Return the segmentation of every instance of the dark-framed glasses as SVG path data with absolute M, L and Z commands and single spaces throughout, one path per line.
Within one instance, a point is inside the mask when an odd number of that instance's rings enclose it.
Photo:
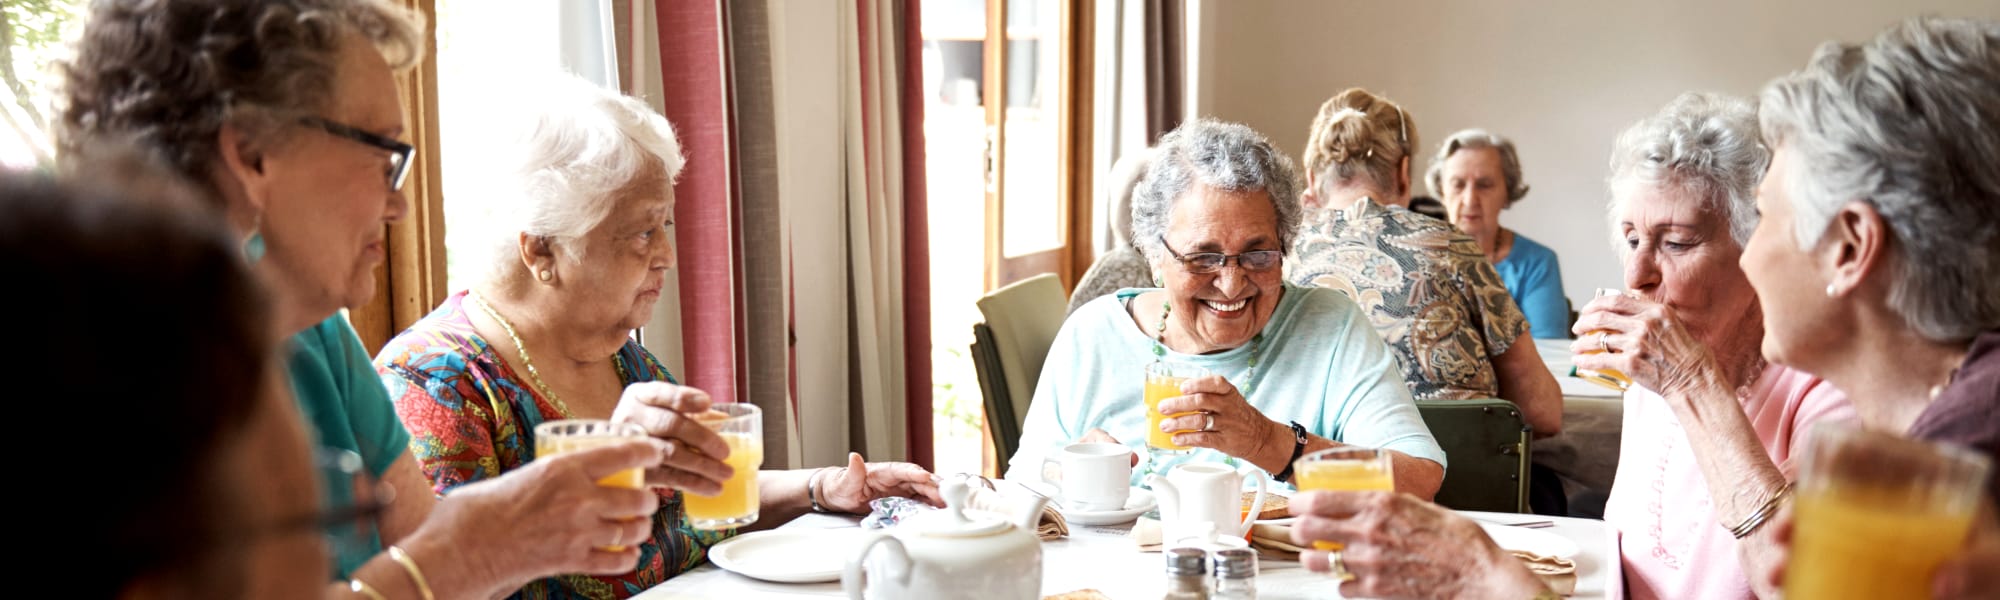
M 1172 249 L 1161 235 L 1160 240 L 1163 246 L 1173 258 L 1180 262 L 1187 272 L 1195 274 L 1205 274 L 1217 272 L 1233 260 L 1239 268 L 1249 271 L 1264 271 L 1278 266 L 1282 261 L 1284 252 L 1275 250 L 1256 250 L 1233 255 L 1210 252 L 1192 253 L 1184 255 Z
M 411 145 L 348 125 L 316 116 L 306 116 L 299 119 L 302 124 L 318 128 L 330 134 L 364 144 L 390 153 L 390 163 L 385 175 L 391 189 L 397 191 L 401 190 L 413 162 L 415 149 Z
M 275 536 L 309 532 L 321 535 L 334 556 L 370 554 L 375 550 L 377 530 L 381 515 L 394 497 L 394 489 L 369 473 L 361 456 L 353 451 L 323 446 L 316 453 L 315 459 L 320 480 L 320 503 L 317 511 L 290 516 L 257 528 L 253 535 Z

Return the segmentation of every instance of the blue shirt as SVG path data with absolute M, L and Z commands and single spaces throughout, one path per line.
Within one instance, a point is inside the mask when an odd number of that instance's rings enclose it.
M 1569 306 L 1564 292 L 1558 259 L 1554 251 L 1515 231 L 1513 244 L 1508 256 L 1493 266 L 1529 323 L 1532 337 L 1540 339 L 1556 339 L 1569 338 Z
M 298 405 L 322 447 L 352 451 L 360 455 L 369 475 L 376 481 L 406 451 L 410 437 L 398 419 L 386 391 L 358 337 L 344 315 L 337 314 L 293 336 L 290 341 L 289 374 Z M 379 533 L 371 526 L 365 533 L 334 540 L 335 576 L 343 579 L 382 549 Z M 322 470 L 326 507 L 346 506 L 351 502 L 353 482 Z
M 1248 370 L 1250 344 L 1214 354 L 1192 355 L 1167 350 L 1163 360 L 1200 366 L 1229 379 L 1239 390 L 1249 388 L 1248 402 L 1274 422 L 1296 421 L 1315 434 L 1342 443 L 1391 449 L 1445 466 L 1446 458 L 1419 414 L 1391 352 L 1357 305 L 1338 291 L 1322 288 L 1301 288 L 1288 285 L 1263 332 L 1258 369 Z M 1043 458 L 1092 429 L 1101 428 L 1126 445 L 1144 453 L 1147 419 L 1143 397 L 1144 367 L 1155 360 L 1152 339 L 1133 322 L 1123 300 L 1146 290 L 1127 289 L 1086 303 L 1066 320 L 1050 349 L 1024 423 L 1020 449 L 1010 461 L 1008 478 L 1040 479 Z M 1211 449 L 1197 449 L 1182 456 L 1156 455 L 1134 471 L 1133 484 L 1138 486 L 1149 473 L 1164 473 L 1171 465 L 1191 461 L 1235 462 L 1233 458 Z

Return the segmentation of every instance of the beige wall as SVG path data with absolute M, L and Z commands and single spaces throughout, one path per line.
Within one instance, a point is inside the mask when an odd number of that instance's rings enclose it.
M 1561 258 L 1567 296 L 1580 305 L 1595 287 L 1624 287 L 1603 214 L 1605 166 L 1613 137 L 1628 124 L 1656 110 L 1678 92 L 1698 89 L 1753 96 L 1767 80 L 1802 66 L 1815 46 L 1826 39 L 1862 40 L 1901 17 L 1925 14 L 2000 19 L 1997 0 L 1704 0 L 1677 2 L 1386 0 L 1206 0 L 1199 3 L 1197 81 L 1191 83 L 1194 112 L 1245 123 L 1263 132 L 1297 160 L 1318 104 L 1344 87 L 1361 86 L 1399 101 L 1411 112 L 1424 148 L 1417 176 L 1444 135 L 1478 125 L 1515 139 L 1532 193 L 1503 215 L 1502 224 L 1552 247 Z

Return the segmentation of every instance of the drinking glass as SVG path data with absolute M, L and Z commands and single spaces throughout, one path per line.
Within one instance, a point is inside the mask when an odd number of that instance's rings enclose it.
M 1294 483 L 1300 492 L 1315 491 L 1394 491 L 1392 455 L 1387 450 L 1356 446 L 1342 446 L 1314 452 L 1300 457 L 1294 464 Z M 1325 550 L 1340 550 L 1343 546 L 1337 542 L 1313 541 L 1314 548 Z
M 1573 367 L 1573 375 L 1579 378 L 1602 386 L 1620 391 L 1625 391 L 1633 385 L 1633 381 L 1625 374 L 1614 369 L 1596 370 L 1583 369 Z M 1599 288 L 1595 290 L 1595 297 L 1617 296 L 1624 294 L 1620 290 Z M 1594 330 L 1583 334 L 1586 338 L 1592 335 L 1603 335 L 1609 332 L 1605 330 Z M 1580 353 L 1587 355 L 1603 353 L 1599 350 L 1587 350 Z
M 709 496 L 688 492 L 683 494 L 683 505 L 692 526 L 697 529 L 714 530 L 737 528 L 754 523 L 759 517 L 760 496 L 757 478 L 763 457 L 761 425 L 761 411 L 755 405 L 738 402 L 717 404 L 708 412 L 693 418 L 718 433 L 729 446 L 729 454 L 724 461 L 735 470 L 717 495 Z
M 1184 454 L 1191 450 L 1187 447 L 1173 443 L 1172 434 L 1161 430 L 1160 425 L 1163 419 L 1170 416 L 1176 417 L 1191 413 L 1179 413 L 1172 415 L 1162 415 L 1157 406 L 1164 399 L 1182 396 L 1180 385 L 1187 380 L 1209 376 L 1209 371 L 1203 367 L 1167 362 L 1155 362 L 1147 365 L 1145 371 L 1144 399 L 1147 417 L 1147 445 L 1153 452 L 1168 454 Z
M 1983 496 L 1983 484 L 1991 463 L 1984 457 L 1958 447 L 1912 440 L 1840 424 L 1820 423 L 1811 432 L 1795 492 L 1795 527 L 1790 561 L 1786 571 L 1785 594 L 1793 598 L 1928 598 L 1935 569 L 1963 546 Z
M 620 423 L 597 419 L 571 419 L 545 422 L 535 427 L 536 457 L 545 457 L 643 439 L 648 435 L 638 424 Z M 605 476 L 597 481 L 598 486 L 631 489 L 645 489 L 644 468 L 634 467 Z M 624 546 L 603 546 L 606 551 L 623 552 Z

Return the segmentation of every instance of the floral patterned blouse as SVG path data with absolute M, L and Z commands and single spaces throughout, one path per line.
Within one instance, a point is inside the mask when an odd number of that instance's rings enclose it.
M 460 485 L 498 476 L 534 460 L 533 429 L 542 422 L 570 418 L 535 391 L 528 379 L 512 370 L 474 329 L 466 314 L 466 292 L 460 292 L 387 344 L 374 361 L 394 403 L 398 415 L 411 434 L 410 451 L 440 495 Z M 534 581 L 510 597 L 528 599 L 627 598 L 705 562 L 707 549 L 733 533 L 694 530 L 686 521 L 678 491 L 660 489 L 660 510 L 654 514 L 652 539 L 641 544 L 638 569 L 621 576 L 566 575 Z M 613 358 L 626 385 L 654 380 L 675 381 L 657 359 L 635 341 L 628 341 Z
M 1463 400 L 1499 397 L 1499 385 L 1491 359 L 1505 352 L 1529 324 L 1472 238 L 1449 224 L 1400 207 L 1386 207 L 1364 197 L 1346 210 L 1326 209 L 1308 213 L 1287 266 L 1287 280 L 1299 285 L 1327 287 L 1342 291 L 1360 305 L 1399 359 L 1404 378 L 1416 400 Z

